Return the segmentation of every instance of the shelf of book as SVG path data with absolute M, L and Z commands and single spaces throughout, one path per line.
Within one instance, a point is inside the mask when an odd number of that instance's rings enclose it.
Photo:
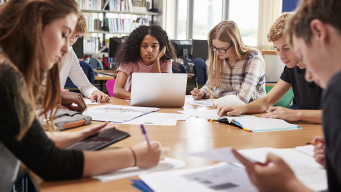
M 85 9 L 81 9 L 82 12 L 87 13 L 104 13 L 121 14 L 138 15 L 142 15 L 157 16 L 158 14 L 159 13 L 148 12 L 144 12 L 128 11 L 117 11 L 101 10 L 93 10 Z

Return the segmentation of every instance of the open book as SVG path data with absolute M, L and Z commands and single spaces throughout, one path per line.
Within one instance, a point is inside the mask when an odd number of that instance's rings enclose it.
M 279 119 L 265 118 L 261 118 L 253 116 L 247 115 L 240 115 L 242 116 L 231 117 L 225 116 L 217 119 L 216 121 L 218 122 L 230 124 L 234 124 L 238 126 L 246 131 L 253 132 L 278 131 L 285 130 L 290 130 L 301 129 L 301 127 L 297 125 L 293 124 L 291 124 L 283 120 Z

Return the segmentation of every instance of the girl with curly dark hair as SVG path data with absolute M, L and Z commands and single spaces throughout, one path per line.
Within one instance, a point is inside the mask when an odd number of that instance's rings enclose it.
M 137 28 L 130 34 L 117 53 L 115 59 L 118 66 L 116 80 L 113 93 L 115 97 L 127 99 L 131 99 L 131 83 L 132 73 L 136 72 L 155 73 L 172 73 L 172 66 L 171 59 L 175 59 L 176 55 L 174 49 L 168 39 L 167 33 L 159 26 L 155 25 L 149 26 L 141 26 Z

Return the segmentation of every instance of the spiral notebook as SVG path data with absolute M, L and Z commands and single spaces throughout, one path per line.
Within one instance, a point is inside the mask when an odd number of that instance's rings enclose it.
M 244 130 L 250 132 L 258 132 L 275 131 L 290 130 L 294 130 L 301 129 L 301 127 L 297 125 L 293 124 L 291 124 L 281 119 L 265 118 L 261 118 L 249 115 L 243 115 L 241 116 L 231 117 L 225 116 L 221 118 L 216 119 L 217 122 L 225 123 L 230 124 L 234 124 L 238 126 Z

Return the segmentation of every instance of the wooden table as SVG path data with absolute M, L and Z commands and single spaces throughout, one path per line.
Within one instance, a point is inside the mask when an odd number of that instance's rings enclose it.
M 322 135 L 321 125 L 315 124 L 295 123 L 300 125 L 303 128 L 300 130 L 282 131 L 257 133 L 244 131 L 234 126 L 212 122 L 192 117 L 184 121 L 178 121 L 176 126 L 146 126 L 149 139 L 161 141 L 162 145 L 170 147 L 171 151 L 167 156 L 184 160 L 187 163 L 186 168 L 200 167 L 213 164 L 218 162 L 199 158 L 179 155 L 174 154 L 174 152 L 186 152 L 204 150 L 208 150 L 223 147 L 233 147 L 239 149 L 250 148 L 267 147 L 286 148 L 304 145 L 312 140 L 315 135 Z M 133 187 L 128 178 L 104 183 L 89 178 L 79 179 L 80 180 L 52 182 L 44 182 L 39 185 L 42 192 L 67 192 L 80 191 L 84 192 L 101 191 L 139 191 L 137 188 Z M 139 125 L 128 125 L 118 124 L 117 128 L 130 133 L 131 137 L 115 144 L 114 147 L 128 147 L 145 140 L 141 132 Z M 114 98 L 110 98 L 113 104 L 128 105 L 127 101 Z M 165 113 L 173 113 L 184 109 L 174 108 L 166 108 L 159 111 Z M 186 109 L 194 109 L 205 108 L 205 107 L 190 106 L 185 106 Z M 132 178 L 138 178 L 137 176 Z

